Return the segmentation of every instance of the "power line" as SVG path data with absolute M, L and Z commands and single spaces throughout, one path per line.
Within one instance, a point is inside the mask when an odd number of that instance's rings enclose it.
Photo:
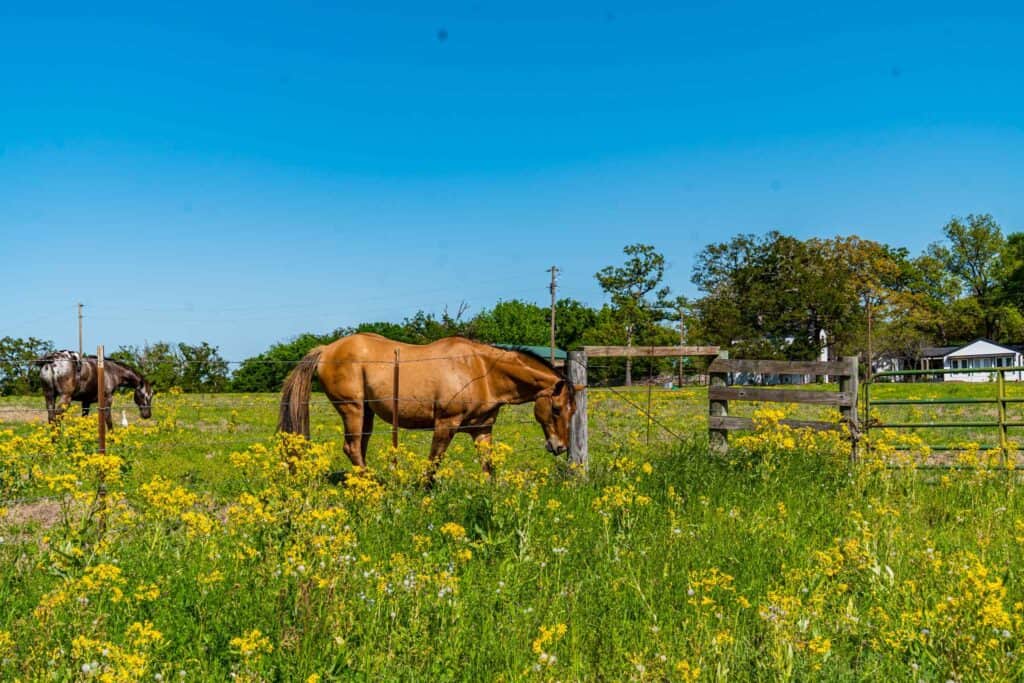
M 557 276 L 558 270 L 557 266 L 552 265 L 550 269 L 551 276 L 550 289 L 551 298 L 550 311 L 550 361 L 553 366 L 555 361 L 556 303 Z

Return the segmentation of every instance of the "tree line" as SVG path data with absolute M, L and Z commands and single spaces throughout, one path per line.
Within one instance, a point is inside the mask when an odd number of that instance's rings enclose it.
M 637 345 L 714 344 L 730 350 L 734 357 L 803 360 L 817 358 L 826 346 L 833 356 L 859 355 L 865 360 L 894 355 L 915 361 L 927 346 L 961 344 L 982 337 L 1001 343 L 1024 342 L 1024 233 L 1005 234 L 990 214 L 952 218 L 942 229 L 943 238 L 913 257 L 908 250 L 854 236 L 801 239 L 775 231 L 762 235 L 744 234 L 704 247 L 695 260 L 691 280 L 701 294 L 693 298 L 673 294 L 665 279 L 665 257 L 653 245 L 633 244 L 624 247 L 622 263 L 601 268 L 594 276 L 607 298 L 598 308 L 568 297 L 556 301 L 556 345 L 565 350 L 587 345 Z M 458 334 L 489 343 L 540 346 L 549 344 L 549 307 L 513 298 L 469 316 L 465 304 L 437 315 L 420 311 L 400 322 L 367 322 L 322 333 L 303 333 L 241 362 L 233 373 L 215 345 L 160 342 L 119 348 L 110 356 L 135 366 L 161 390 L 173 387 L 192 392 L 276 392 L 293 363 L 314 347 L 355 332 L 374 332 L 399 341 L 419 344 Z M 0 395 L 38 392 L 38 373 L 33 373 L 29 363 L 54 347 L 45 340 L 0 337 Z M 630 383 L 634 369 L 629 359 L 605 359 L 591 370 L 592 380 Z M 672 370 L 673 359 L 643 360 L 642 373 L 656 375 Z

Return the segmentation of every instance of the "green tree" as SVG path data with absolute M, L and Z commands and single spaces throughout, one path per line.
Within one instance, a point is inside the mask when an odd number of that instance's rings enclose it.
M 308 333 L 302 334 L 286 342 L 274 344 L 266 351 L 242 362 L 233 375 L 231 383 L 232 389 L 239 392 L 276 392 L 280 390 L 285 378 L 297 362 L 314 347 L 329 343 L 351 331 L 340 329 L 326 334 L 316 334 Z
M 867 310 L 881 307 L 892 287 L 901 287 L 903 253 L 855 236 L 802 240 L 773 231 L 763 236 L 740 235 L 725 243 L 709 245 L 697 256 L 692 280 L 706 295 L 693 306 L 706 339 L 747 357 L 805 359 L 816 358 L 821 353 L 823 337 L 836 355 L 864 349 Z
M 588 330 L 594 326 L 597 318 L 597 312 L 592 308 L 572 298 L 565 298 L 556 301 L 556 343 L 559 348 L 569 350 L 576 349 L 583 345 L 583 340 Z
M 224 391 L 229 383 L 227 362 L 220 356 L 218 348 L 204 341 L 197 345 L 179 343 L 177 348 L 180 371 L 180 385 L 186 392 L 201 392 L 208 393 Z
M 514 299 L 507 301 L 500 301 L 491 309 L 482 310 L 471 322 L 474 337 L 484 342 L 526 345 L 547 346 L 550 341 L 550 311 L 535 304 Z
M 358 324 L 354 332 L 363 333 L 374 333 L 393 340 L 408 343 L 415 343 L 414 336 L 406 326 L 398 323 L 386 322 L 371 322 Z
M 461 319 L 468 309 L 468 305 L 462 301 L 454 315 L 450 314 L 447 305 L 443 310 L 440 318 L 423 311 L 418 311 L 413 317 L 405 319 L 402 324 L 411 343 L 424 344 L 446 337 L 456 335 L 464 335 L 471 336 L 472 332 L 470 325 Z
M 31 337 L 25 339 L 6 336 L 0 338 L 0 395 L 23 395 L 42 391 L 38 372 L 34 370 L 34 361 L 55 349 L 51 342 Z
M 120 360 L 125 362 L 138 370 L 159 392 L 181 384 L 180 366 L 179 359 L 174 346 L 167 342 L 156 342 L 151 344 L 147 342 L 143 347 L 133 346 L 121 346 L 109 356 L 115 360 Z
M 669 287 L 661 287 L 665 264 L 664 257 L 651 245 L 637 243 L 625 246 L 622 252 L 628 257 L 622 266 L 607 266 L 596 273 L 595 277 L 604 292 L 610 296 L 613 305 L 617 310 L 617 316 L 625 329 L 626 346 L 632 346 L 635 339 L 650 332 L 664 317 L 665 300 L 669 293 Z M 632 382 L 632 360 L 627 356 L 625 368 L 625 382 L 628 387 Z
M 856 348 L 863 342 L 869 375 L 877 352 L 881 347 L 874 342 L 878 327 L 889 321 L 893 312 L 896 293 L 902 291 L 906 287 L 907 255 L 906 249 L 895 249 L 878 242 L 863 239 L 855 236 L 838 237 L 830 241 L 830 252 L 828 260 L 832 268 L 842 268 L 848 271 L 846 295 L 854 298 L 860 310 L 860 320 L 852 321 L 850 327 L 863 327 L 863 337 L 858 330 L 854 330 L 850 338 Z
M 1000 227 L 990 214 L 971 214 L 964 218 L 953 217 L 943 230 L 947 243 L 935 243 L 929 247 L 929 254 L 944 264 L 947 270 L 959 283 L 963 291 L 976 300 L 981 311 L 981 328 L 976 336 L 995 337 L 999 316 L 999 287 L 1003 277 L 1006 263 L 1004 257 L 1006 242 Z

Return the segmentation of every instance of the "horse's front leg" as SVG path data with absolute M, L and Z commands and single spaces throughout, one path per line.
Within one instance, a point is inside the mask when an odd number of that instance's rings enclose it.
M 56 415 L 59 416 L 63 415 L 68 409 L 72 401 L 72 396 L 69 394 L 61 394 L 60 401 L 56 411 Z
M 447 419 L 435 421 L 428 468 L 425 474 L 425 481 L 428 488 L 432 488 L 439 464 L 452 439 L 459 429 L 459 419 Z
M 494 466 L 491 457 L 492 433 L 493 423 L 479 427 L 474 436 L 474 442 L 480 459 L 483 472 L 489 477 L 493 476 L 493 470 Z
M 81 414 L 83 417 L 87 417 L 90 411 L 91 403 L 83 399 L 82 404 L 82 410 Z
M 103 411 L 105 412 L 104 417 L 108 430 L 113 430 L 114 427 L 112 415 L 112 406 L 113 392 L 106 395 Z

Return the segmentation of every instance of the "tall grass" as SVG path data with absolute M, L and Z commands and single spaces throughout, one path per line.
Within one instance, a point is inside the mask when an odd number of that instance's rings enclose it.
M 646 438 L 645 424 L 608 394 L 593 401 L 597 445 L 590 474 L 582 477 L 539 449 L 539 428 L 518 422 L 524 413 L 509 413 L 493 453 L 498 476 L 484 478 L 469 443 L 456 443 L 433 491 L 421 486 L 427 435 L 407 435 L 396 453 L 377 442 L 371 458 L 372 472 L 352 473 L 344 484 L 332 485 L 326 474 L 340 466 L 336 419 L 322 412 L 312 442 L 270 437 L 272 413 L 245 400 L 167 398 L 159 424 L 117 430 L 108 461 L 92 456 L 91 424 L 68 419 L 59 431 L 22 423 L 0 432 L 0 460 L 8 499 L 39 498 L 43 502 L 8 504 L 0 550 L 0 678 L 7 680 L 449 680 L 917 680 L 1011 680 L 1021 675 L 1023 587 L 1020 582 L 1024 519 L 1018 472 L 999 468 L 941 472 L 893 469 L 873 458 L 851 468 L 840 440 L 790 432 L 771 419 L 724 458 L 708 457 L 697 425 L 687 442 Z M 679 422 L 702 411 L 699 393 L 659 397 L 679 401 Z M 30 518 L 31 505 L 51 505 L 50 519 Z

